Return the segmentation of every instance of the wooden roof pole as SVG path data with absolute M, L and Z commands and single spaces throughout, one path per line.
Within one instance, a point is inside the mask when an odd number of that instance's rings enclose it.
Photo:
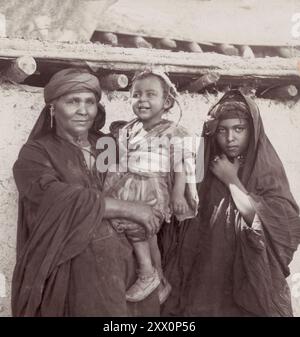
M 246 45 L 241 45 L 243 46 L 239 46 L 240 55 L 244 58 L 255 58 L 255 55 L 253 51 L 250 47 Z
M 235 46 L 228 44 L 221 44 L 216 46 L 217 50 L 223 54 L 231 56 L 237 56 L 239 55 L 239 51 L 238 50 Z
M 267 89 L 262 92 L 261 92 L 259 96 L 263 98 L 275 99 L 291 99 L 297 96 L 298 94 L 298 90 L 296 86 L 294 85 L 287 85 L 283 86 L 273 87 Z
M 123 89 L 127 87 L 128 85 L 128 79 L 126 75 L 122 74 L 110 74 L 108 75 L 100 78 L 100 83 L 102 88 L 106 90 L 114 90 Z
M 157 47 L 155 48 L 170 50 L 175 49 L 177 48 L 177 44 L 175 40 L 170 39 L 166 38 L 162 38 L 157 41 L 155 45 Z
M 109 32 L 97 32 L 94 35 L 92 40 L 95 42 L 100 42 L 104 44 L 108 44 L 112 46 L 117 46 L 118 44 L 118 37 L 116 34 Z
M 36 62 L 34 58 L 30 56 L 21 56 L 11 61 L 8 66 L 1 71 L 1 76 L 6 80 L 10 81 L 14 83 L 19 83 L 23 82 L 26 78 L 35 73 L 37 66 Z
M 201 90 L 202 90 L 208 86 L 214 84 L 220 79 L 220 75 L 216 73 L 209 73 L 202 76 L 198 79 L 189 84 L 189 86 L 185 89 L 188 90 L 190 92 L 198 92 Z
M 152 44 L 145 39 L 144 37 L 140 36 L 118 36 L 119 41 L 120 45 L 123 45 L 124 47 L 143 48 L 152 48 Z

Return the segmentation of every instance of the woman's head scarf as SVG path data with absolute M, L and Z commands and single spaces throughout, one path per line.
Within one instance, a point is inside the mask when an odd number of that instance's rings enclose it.
M 94 93 L 98 101 L 100 101 L 102 92 L 98 78 L 86 70 L 73 68 L 69 68 L 60 71 L 53 75 L 49 82 L 44 89 L 44 99 L 46 104 L 41 113 L 28 139 L 36 139 L 56 129 L 54 124 L 53 130 L 50 125 L 50 104 L 55 100 L 64 95 L 77 92 L 84 92 L 89 91 Z M 105 111 L 103 106 L 98 102 L 98 112 L 94 121 L 91 131 L 97 133 L 105 125 Z
M 51 79 L 44 89 L 44 99 L 46 104 L 50 103 L 54 100 L 66 94 L 77 92 L 88 91 L 92 91 L 100 102 L 101 96 L 101 90 L 98 78 L 92 74 L 86 71 L 78 69 L 69 68 L 60 71 L 53 75 Z
M 244 97 L 240 95 L 242 94 L 237 90 L 232 90 L 224 95 L 222 99 L 209 111 L 208 117 L 204 125 L 203 135 L 209 136 L 213 136 L 215 133 L 218 125 L 221 120 L 230 119 L 251 119 L 251 114 Z

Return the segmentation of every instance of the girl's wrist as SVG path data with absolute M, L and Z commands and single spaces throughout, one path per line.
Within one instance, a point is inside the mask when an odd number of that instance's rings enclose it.
M 236 176 L 232 176 L 225 180 L 225 184 L 229 189 L 230 185 L 239 185 L 240 181 L 238 177 Z

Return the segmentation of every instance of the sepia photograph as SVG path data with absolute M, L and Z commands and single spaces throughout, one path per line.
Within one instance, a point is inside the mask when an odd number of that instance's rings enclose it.
M 300 0 L 27 0 L 0 0 L 0 317 L 42 317 L 169 318 L 228 317 L 300 317 Z M 103 331 L 122 331 L 122 326 L 111 322 Z M 195 331 L 193 326 L 177 325 L 175 331 Z M 133 335 L 137 328 L 128 326 Z

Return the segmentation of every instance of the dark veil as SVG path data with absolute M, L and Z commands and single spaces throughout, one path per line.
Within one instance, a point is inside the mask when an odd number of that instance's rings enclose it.
M 247 312 L 260 316 L 292 316 L 291 300 L 289 290 L 285 279 L 289 274 L 289 265 L 300 242 L 300 226 L 299 209 L 290 190 L 289 183 L 281 161 L 265 133 L 258 107 L 253 100 L 245 96 L 239 90 L 231 90 L 224 95 L 218 103 L 211 108 L 208 114 L 208 122 L 203 127 L 205 168 L 203 181 L 198 184 L 199 204 L 198 215 L 193 219 L 186 221 L 178 226 L 166 226 L 162 237 L 163 247 L 166 242 L 164 265 L 166 269 L 166 275 L 172 283 L 173 291 L 164 308 L 163 314 L 197 315 L 198 308 L 217 303 L 220 289 L 216 285 L 227 271 L 224 267 L 224 253 L 230 251 L 233 260 L 231 273 L 233 290 L 232 298 L 235 304 Z M 250 195 L 256 215 L 252 225 L 248 226 L 238 213 L 226 186 L 212 174 L 208 165 L 216 153 L 214 131 L 218 123 L 217 108 L 228 100 L 246 103 L 250 117 L 251 137 L 243 167 L 239 173 L 240 179 Z

